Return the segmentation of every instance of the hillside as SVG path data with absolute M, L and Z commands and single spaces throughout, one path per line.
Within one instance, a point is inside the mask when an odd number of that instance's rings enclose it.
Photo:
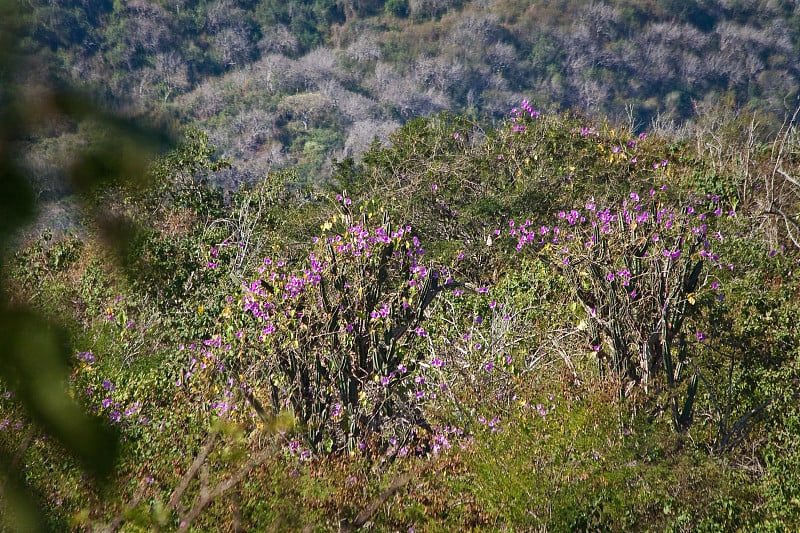
M 796 106 L 800 81 L 800 12 L 794 2 L 679 2 L 487 1 L 429 0 L 276 2 L 263 0 L 178 0 L 111 2 L 30 2 L 30 35 L 25 44 L 42 58 L 36 74 L 83 85 L 109 106 L 134 114 L 166 112 L 176 128 L 195 127 L 209 132 L 212 143 L 237 164 L 218 179 L 229 187 L 257 180 L 271 169 L 295 167 L 302 182 L 325 182 L 334 170 L 330 161 L 358 155 L 411 118 L 446 110 L 482 121 L 499 121 L 524 98 L 531 98 L 535 107 L 552 112 L 575 110 L 595 118 L 607 117 L 636 131 L 691 129 L 696 113 L 711 115 L 718 102 L 753 114 L 774 133 Z M 44 194 L 59 198 L 68 192 L 49 171 L 75 140 L 76 127 L 61 126 L 30 146 Z
M 116 257 L 96 234 L 86 239 L 41 240 L 9 259 L 4 285 L 12 310 L 29 306 L 66 330 L 70 340 L 68 390 L 75 401 L 120 437 L 110 484 L 86 484 L 83 470 L 23 408 L 16 384 L 5 382 L 0 442 L 53 529 L 311 530 L 497 530 L 784 530 L 797 522 L 798 336 L 796 217 L 798 146 L 794 128 L 773 139 L 737 139 L 743 123 L 715 115 L 695 139 L 680 141 L 569 115 L 542 114 L 524 101 L 496 128 L 448 113 L 412 120 L 390 135 L 391 147 L 373 146 L 360 160 L 337 167 L 330 186 L 294 191 L 295 170 L 273 174 L 224 201 L 207 176 L 221 170 L 205 135 L 197 131 L 150 167 L 153 185 L 146 189 L 106 189 L 92 202 L 128 220 L 134 230 Z
M 792 3 L 764 2 L 759 13 L 730 2 L 666 3 L 488 2 L 428 1 L 296 2 L 0 2 L 0 395 L 0 528 L 16 531 L 400 531 L 787 531 L 800 521 L 800 407 L 800 281 L 800 145 L 796 112 L 784 120 L 776 84 L 752 81 L 768 71 L 796 85 L 792 63 L 769 55 L 795 47 Z M 623 90 L 600 100 L 616 110 L 560 108 L 576 102 L 528 92 L 543 78 L 569 98 L 581 98 L 574 71 L 553 66 L 545 78 L 522 59 L 513 71 L 485 66 L 495 52 L 511 59 L 539 38 L 538 58 L 566 50 L 567 35 L 604 62 L 582 71 L 617 87 L 615 56 L 643 35 L 681 26 L 711 58 L 751 35 L 769 51 L 743 88 L 730 80 L 688 97 L 709 105 L 665 109 L 668 93 L 659 93 L 639 123 L 619 110 L 643 102 Z M 31 238 L 23 233 L 39 211 L 62 214 Z M 461 64 L 431 82 L 425 67 Z M 647 118 L 655 109 L 671 114 L 675 128 Z M 67 218 L 80 221 L 81 233 L 62 233 Z M 170 50 L 173 63 L 158 65 L 158 56 Z M 180 74 L 173 87 L 156 75 Z

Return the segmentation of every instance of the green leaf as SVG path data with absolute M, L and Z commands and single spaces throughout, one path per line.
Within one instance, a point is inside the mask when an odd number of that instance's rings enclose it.
M 115 432 L 100 420 L 85 414 L 77 402 L 72 399 L 68 392 L 67 379 L 69 371 L 68 360 L 69 354 L 63 333 L 54 326 L 35 314 L 23 311 L 11 312 L 3 310 L 0 314 L 0 376 L 23 403 L 35 421 L 41 424 L 46 433 L 55 437 L 101 481 L 111 473 L 116 458 L 117 440 Z

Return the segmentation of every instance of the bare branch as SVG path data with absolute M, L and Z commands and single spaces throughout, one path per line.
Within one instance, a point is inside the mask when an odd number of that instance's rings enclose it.
M 234 474 L 219 483 L 211 490 L 207 490 L 201 491 L 192 508 L 184 515 L 180 517 L 180 522 L 179 531 L 186 531 L 197 518 L 206 506 L 219 497 L 225 494 L 236 487 L 253 469 L 260 465 L 272 455 L 273 451 L 270 449 L 264 449 L 250 458 L 241 469 Z
M 207 438 L 200 452 L 189 469 L 184 475 L 180 483 L 171 496 L 168 504 L 168 508 L 173 509 L 179 515 L 184 512 L 184 508 L 181 502 L 182 497 L 192 480 L 197 474 L 201 467 L 212 450 L 218 436 L 218 431 L 214 430 Z
M 350 532 L 360 528 L 366 524 L 370 519 L 381 507 L 384 503 L 408 483 L 414 476 L 409 472 L 395 478 L 390 486 L 377 498 L 368 506 L 360 512 L 352 522 L 345 522 L 340 526 L 339 533 L 345 533 Z

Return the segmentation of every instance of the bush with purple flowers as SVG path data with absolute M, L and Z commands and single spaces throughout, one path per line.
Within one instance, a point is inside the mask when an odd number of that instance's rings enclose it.
M 655 384 L 662 369 L 666 388 L 670 391 L 673 422 L 677 430 L 682 431 L 688 427 L 698 383 L 696 374 L 690 378 L 682 407 L 673 391 L 681 384 L 687 361 L 688 342 L 685 323 L 697 310 L 700 292 L 715 291 L 709 272 L 726 267 L 718 255 L 715 245 L 721 237 L 714 224 L 723 212 L 718 198 L 710 195 L 679 202 L 669 197 L 664 186 L 641 193 L 631 192 L 621 201 L 605 204 L 589 199 L 581 207 L 559 212 L 551 227 L 523 224 L 510 232 L 520 250 L 532 248 L 544 254 L 566 279 L 574 295 L 583 306 L 588 346 L 596 355 L 601 366 L 618 384 L 621 396 L 628 394 L 633 386 L 640 386 L 646 394 Z
M 407 441 L 417 429 L 428 426 L 413 400 L 419 399 L 415 345 L 425 338 L 426 311 L 446 283 L 438 270 L 430 268 L 423 260 L 424 249 L 410 226 L 395 226 L 385 217 L 378 224 L 368 212 L 359 219 L 351 210 L 349 198 L 341 198 L 341 212 L 322 225 L 322 236 L 315 238 L 306 255 L 294 261 L 278 256 L 265 257 L 256 278 L 243 286 L 240 311 L 229 311 L 224 318 L 222 333 L 207 340 L 204 358 L 219 376 L 235 376 L 238 387 L 246 391 L 244 398 L 254 406 L 262 399 L 271 405 L 272 414 L 290 411 L 302 429 L 307 445 L 314 450 L 355 450 L 367 444 L 383 446 L 389 436 Z M 183 379 L 189 381 L 192 364 Z

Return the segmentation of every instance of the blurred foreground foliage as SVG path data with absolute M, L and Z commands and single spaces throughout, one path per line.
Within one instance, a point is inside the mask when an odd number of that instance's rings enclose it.
M 90 96 L 36 77 L 30 73 L 37 68 L 34 59 L 18 47 L 28 29 L 17 24 L 25 19 L 17 2 L 3 1 L 0 5 L 0 148 L 0 246 L 3 251 L 0 262 L 0 377 L 7 392 L 36 424 L 16 454 L 2 442 L 2 491 L 7 525 L 21 531 L 34 531 L 43 528 L 41 496 L 28 485 L 19 459 L 32 438 L 40 432 L 52 437 L 101 484 L 110 478 L 118 455 L 118 434 L 97 417 L 89 414 L 72 397 L 66 385 L 72 353 L 67 334 L 59 323 L 48 318 L 39 309 L 12 301 L 7 272 L 10 246 L 23 226 L 37 216 L 37 200 L 30 175 L 19 152 L 22 141 L 55 121 L 93 122 L 105 134 L 105 142 L 90 145 L 73 161 L 69 174 L 76 194 L 89 199 L 99 189 L 112 183 L 121 184 L 144 174 L 145 164 L 155 149 L 167 143 L 164 135 L 104 111 L 92 104 Z M 91 215 L 110 231 L 107 242 L 121 247 L 123 236 L 113 230 L 123 227 L 122 221 L 109 218 L 109 212 L 96 205 Z

